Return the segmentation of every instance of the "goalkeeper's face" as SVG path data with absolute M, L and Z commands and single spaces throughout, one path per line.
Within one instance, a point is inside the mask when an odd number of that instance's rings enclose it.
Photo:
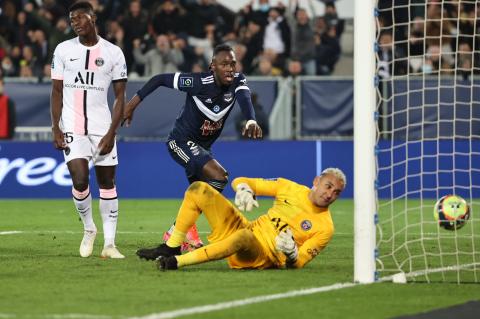
M 309 195 L 309 199 L 317 206 L 322 208 L 326 208 L 336 200 L 340 195 L 344 188 L 344 184 L 341 179 L 332 174 L 326 174 L 322 176 L 318 176 L 314 179 L 313 186 Z

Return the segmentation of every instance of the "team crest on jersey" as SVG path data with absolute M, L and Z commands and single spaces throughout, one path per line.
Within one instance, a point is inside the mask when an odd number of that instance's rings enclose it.
M 224 94 L 224 101 L 226 102 L 230 102 L 233 98 L 233 96 L 231 92 L 228 92 Z
M 103 66 L 104 64 L 104 59 L 100 57 L 98 57 L 95 61 L 95 65 L 99 67 Z
M 220 111 L 220 106 L 219 105 L 215 105 L 213 108 L 213 110 L 216 114 L 217 113 Z
M 312 224 L 311 221 L 307 220 L 303 220 L 301 223 L 301 228 L 306 231 L 310 230 L 312 228 Z
M 182 87 L 193 87 L 193 77 L 180 77 L 179 80 L 179 86 Z

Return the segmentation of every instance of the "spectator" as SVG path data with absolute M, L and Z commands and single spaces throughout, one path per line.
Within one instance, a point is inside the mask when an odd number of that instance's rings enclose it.
M 383 32 L 379 38 L 379 50 L 378 54 L 379 58 L 378 64 L 379 72 L 380 77 L 387 79 L 393 75 L 397 75 L 406 74 L 408 65 L 405 59 L 404 59 L 406 55 L 400 47 L 394 47 L 392 39 L 392 34 L 389 32 Z
M 425 22 L 423 17 L 418 16 L 413 19 L 413 23 L 410 31 L 409 42 L 409 68 L 413 73 L 417 73 L 421 70 L 423 61 L 425 40 L 424 42 L 424 34 Z
M 22 57 L 20 61 L 20 69 L 19 76 L 22 77 L 29 77 L 40 76 L 40 73 L 35 74 L 34 72 L 36 59 L 32 50 L 31 46 L 24 46 L 22 52 Z
M 327 27 L 327 31 L 322 34 L 316 34 L 315 39 L 316 47 L 315 45 L 316 53 L 316 67 L 317 75 L 329 75 L 333 72 L 335 65 L 340 58 L 341 50 L 335 27 Z
M 171 49 L 167 35 L 158 35 L 156 38 L 156 47 L 150 50 L 146 54 L 142 54 L 140 47 L 140 40 L 134 40 L 134 56 L 136 63 L 145 65 L 145 71 L 144 75 L 150 77 L 156 74 L 165 73 L 173 73 L 178 71 L 180 66 L 184 61 L 182 51 L 176 48 Z
M 30 26 L 27 20 L 27 16 L 26 12 L 22 11 L 20 11 L 17 15 L 17 24 L 15 27 L 15 41 L 14 43 L 18 45 L 22 48 L 24 47 L 22 46 L 29 44 L 30 42 L 27 34 L 31 27 Z
M 302 64 L 301 61 L 294 59 L 292 59 L 288 61 L 287 71 L 289 72 L 285 75 L 295 77 L 303 74 Z
M 4 83 L 3 79 L 4 78 L 0 77 L 0 139 L 12 139 L 14 135 L 16 124 L 16 114 L 15 105 L 14 101 L 5 94 Z
M 134 59 L 133 54 L 133 41 L 136 39 L 143 39 L 147 35 L 148 27 L 148 15 L 142 8 L 140 0 L 132 0 L 129 5 L 128 11 L 123 21 L 122 25 L 124 32 L 124 43 L 125 45 L 124 52 L 128 69 L 133 72 L 143 73 L 141 72 L 143 71 L 133 66 Z
M 258 101 L 258 96 L 256 92 L 251 92 L 251 98 L 252 102 L 255 113 L 256 120 L 258 124 L 262 129 L 263 139 L 268 138 L 269 130 L 269 124 L 268 115 L 265 113 L 264 108 Z M 243 130 L 245 127 L 247 122 L 242 114 L 238 114 L 235 120 L 239 139 L 248 139 L 246 136 L 242 135 Z
M 278 76 L 282 75 L 282 70 L 278 68 L 273 66 L 271 59 L 267 54 L 263 54 L 256 59 L 256 67 L 252 73 L 254 74 L 252 75 L 267 76 Z
M 157 9 L 154 15 L 153 15 L 151 24 L 155 35 L 164 34 L 177 34 L 181 32 L 186 32 L 185 10 L 181 7 L 179 5 L 175 4 L 173 0 L 165 0 Z
M 315 35 L 309 18 L 306 9 L 296 7 L 294 18 L 292 14 L 288 14 L 290 27 L 292 31 L 292 41 L 291 56 L 294 58 L 299 60 L 302 64 L 302 68 L 306 75 L 316 75 L 315 48 Z
M 188 32 L 189 35 L 195 38 L 201 39 L 205 39 L 207 35 L 207 26 L 213 27 L 215 29 L 218 22 L 217 18 L 220 16 L 218 8 L 214 1 L 210 0 L 200 0 L 196 1 L 180 0 L 181 5 L 187 10 L 187 15 L 186 17 L 190 28 Z M 208 57 L 210 57 L 210 52 Z
M 179 33 L 181 34 L 171 36 L 172 46 L 173 48 L 181 51 L 183 56 L 183 62 L 178 67 L 179 71 L 184 72 L 192 72 L 192 66 L 204 57 L 198 57 L 195 52 L 195 48 L 188 44 L 188 36 L 184 33 Z M 204 61 L 202 69 L 207 69 L 207 63 Z
M 53 55 L 53 51 L 56 46 L 60 43 L 66 40 L 74 37 L 74 33 L 70 26 L 66 17 L 60 17 L 57 21 L 54 28 L 52 26 L 48 32 L 49 35 L 48 38 L 49 54 L 48 61 L 51 61 Z
M 440 55 L 441 57 L 440 47 L 437 45 L 430 45 L 427 50 L 425 57 L 425 61 L 423 66 L 422 69 L 423 73 L 428 74 L 437 73 L 440 69 Z
M 49 45 L 45 35 L 44 31 L 40 29 L 33 31 L 32 44 L 33 53 L 35 57 L 34 69 L 34 73 L 36 76 L 43 77 L 43 70 L 45 65 L 50 65 L 49 54 Z
M 6 77 L 13 77 L 18 76 L 18 69 L 14 64 L 10 56 L 6 56 L 2 59 L 1 64 L 1 73 Z
M 245 45 L 247 49 L 244 59 L 244 68 L 247 73 L 251 73 L 254 68 L 253 61 L 259 54 L 262 50 L 263 40 L 263 35 L 261 31 L 261 25 L 254 21 L 250 21 L 247 26 L 247 27 L 242 29 L 239 37 L 241 43 Z
M 338 15 L 334 1 L 328 1 L 325 6 L 325 13 L 324 17 L 327 27 L 334 27 L 335 29 L 337 38 L 341 38 L 340 37 L 343 32 L 344 28 L 344 20 L 339 18 Z
M 123 50 L 125 46 L 124 41 L 125 32 L 124 31 L 122 27 L 119 23 L 118 21 L 109 21 L 108 25 L 107 26 L 105 38 L 110 42 L 118 46 Z
M 263 41 L 263 50 L 271 50 L 277 54 L 277 63 L 282 65 L 285 60 L 290 54 L 290 50 L 291 38 L 290 29 L 279 8 L 271 8 L 269 12 L 269 16 L 268 23 L 265 28 L 264 36 Z
M 467 42 L 459 43 L 457 65 L 458 71 L 462 76 L 464 79 L 468 79 L 473 69 L 474 60 L 474 56 L 472 50 L 469 43 Z

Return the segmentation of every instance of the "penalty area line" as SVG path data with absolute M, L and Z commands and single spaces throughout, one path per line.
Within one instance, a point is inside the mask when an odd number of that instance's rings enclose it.
M 295 290 L 283 293 L 268 295 L 266 295 L 220 303 L 194 307 L 162 312 L 139 317 L 131 317 L 127 319 L 165 319 L 176 318 L 189 315 L 199 314 L 222 310 L 258 303 L 281 299 L 314 294 L 347 288 L 359 285 L 359 283 L 337 283 L 332 285 L 312 288 L 299 290 Z

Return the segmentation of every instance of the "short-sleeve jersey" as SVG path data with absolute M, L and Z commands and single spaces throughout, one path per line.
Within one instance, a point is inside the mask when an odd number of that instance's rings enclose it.
M 169 135 L 168 139 L 185 140 L 191 140 L 195 141 L 204 148 L 208 149 L 220 135 L 226 120 L 232 109 L 236 100 L 236 93 L 240 90 L 249 90 L 247 85 L 245 76 L 240 73 L 235 73 L 234 80 L 231 85 L 219 87 L 215 82 L 213 72 L 206 72 L 204 73 L 175 73 L 173 80 L 173 88 L 187 93 L 185 103 L 178 118 L 176 120 L 173 128 Z
M 111 83 L 117 81 L 127 81 L 127 69 L 123 53 L 119 47 L 99 37 L 98 43 L 90 47 L 81 44 L 78 37 L 59 43 L 54 52 L 51 67 L 51 79 L 63 81 L 63 104 L 60 122 L 60 128 L 65 132 L 71 132 L 83 135 L 91 134 L 96 135 L 105 135 L 109 128 L 111 123 L 111 115 L 107 100 L 108 90 Z
M 288 226 L 292 232 L 296 243 L 299 247 L 299 251 L 296 263 L 296 267 L 302 267 L 316 256 L 330 241 L 334 232 L 334 226 L 329 209 L 315 206 L 308 198 L 309 188 L 286 179 L 280 178 L 273 180 L 269 180 L 257 178 L 236 178 L 233 182 L 234 190 L 239 183 L 247 183 L 252 189 L 257 196 L 270 196 L 275 197 L 274 203 L 267 213 L 252 222 L 252 230 L 272 262 L 278 267 L 282 267 L 285 263 L 286 259 L 284 254 L 279 252 L 275 248 L 275 237 Z

